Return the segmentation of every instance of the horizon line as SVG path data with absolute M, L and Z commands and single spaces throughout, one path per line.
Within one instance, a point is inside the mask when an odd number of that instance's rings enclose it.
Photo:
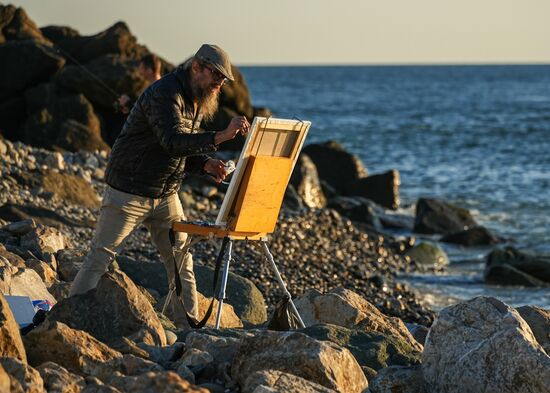
M 358 62 L 340 63 L 336 62 L 316 63 L 283 63 L 237 63 L 236 66 L 241 67 L 371 67 L 381 67 L 420 66 L 432 67 L 437 66 L 445 67 L 446 66 L 510 66 L 550 66 L 550 61 L 532 61 L 528 62 L 516 61 L 511 62 L 430 62 L 369 62 L 364 63 Z

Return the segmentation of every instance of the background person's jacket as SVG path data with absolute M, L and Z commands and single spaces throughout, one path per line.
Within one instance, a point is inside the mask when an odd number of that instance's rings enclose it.
M 191 95 L 191 89 L 189 79 L 189 68 L 178 67 L 175 71 L 154 83 L 143 92 L 133 107 L 120 134 L 113 145 L 106 171 L 105 180 L 111 187 L 124 192 L 151 198 L 161 198 L 177 192 L 185 172 L 200 173 L 208 157 L 204 154 L 218 150 L 214 142 L 215 132 L 198 132 L 201 119 L 200 110 L 195 110 Z

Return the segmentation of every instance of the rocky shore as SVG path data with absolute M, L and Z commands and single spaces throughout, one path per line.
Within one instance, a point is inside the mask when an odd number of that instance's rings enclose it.
M 70 27 L 50 26 L 39 29 L 22 9 L 0 5 L 0 54 L 14 79 L 0 74 L 0 338 L 0 392 L 370 392 L 437 393 L 456 392 L 550 392 L 550 311 L 531 306 L 515 309 L 494 298 L 479 297 L 446 308 L 437 314 L 423 305 L 411 289 L 395 280 L 402 273 L 444 271 L 448 258 L 437 243 L 416 240 L 423 235 L 467 247 L 475 245 L 498 245 L 506 241 L 477 224 L 468 211 L 436 199 L 419 199 L 414 217 L 398 214 L 400 180 L 398 171 L 370 175 L 359 159 L 333 141 L 305 146 L 293 174 L 275 230 L 268 242 L 307 328 L 281 332 L 267 327 L 282 293 L 255 242 L 236 242 L 220 331 L 213 330 L 214 317 L 200 330 L 177 329 L 170 314 L 161 313 L 168 290 L 165 270 L 145 228 L 138 228 L 129 238 L 125 248 L 94 290 L 69 298 L 67 293 L 88 249 L 105 185 L 103 178 L 111 141 L 117 134 L 116 120 L 110 108 L 112 97 L 85 76 L 73 59 L 77 59 L 116 90 L 139 94 L 141 80 L 131 71 L 140 55 L 148 52 L 121 22 L 96 35 L 85 37 Z M 550 284 L 550 259 L 498 246 L 487 258 L 486 282 L 539 286 Z M 179 192 L 188 219 L 214 221 L 225 191 L 206 178 L 188 177 Z M 252 118 L 269 110 L 253 107 L 244 79 L 235 67 L 238 83 L 224 89 L 215 129 L 220 129 L 236 113 Z M 193 248 L 201 313 L 206 309 L 212 295 L 213 264 L 218 247 L 204 241 Z M 51 311 L 38 311 L 31 326 L 21 330 L 7 301 L 8 296 L 24 296 L 53 304 Z M 219 156 L 234 160 L 239 140 Z M 19 74 L 12 72 L 20 59 L 32 59 Z M 407 235 L 391 236 L 396 228 Z

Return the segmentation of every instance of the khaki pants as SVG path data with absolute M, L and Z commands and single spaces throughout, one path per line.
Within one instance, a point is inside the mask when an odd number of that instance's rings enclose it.
M 116 254 L 121 251 L 124 241 L 133 230 L 140 224 L 144 224 L 149 231 L 153 242 L 158 249 L 166 269 L 170 287 L 173 285 L 175 271 L 171 245 L 169 237 L 169 231 L 173 222 L 184 219 L 184 213 L 177 193 L 164 198 L 154 199 L 121 192 L 107 185 L 100 211 L 100 215 L 92 242 L 90 251 L 87 256 L 71 287 L 70 296 L 86 292 L 96 287 L 100 278 L 108 269 L 109 265 L 114 259 Z M 182 284 L 182 296 L 186 311 L 197 320 L 198 314 L 198 303 L 192 257 L 190 253 L 176 252 L 176 261 L 180 269 L 180 276 Z M 183 327 L 188 326 L 181 301 L 174 295 L 171 302 L 172 311 L 177 327 Z M 176 231 L 176 247 L 181 249 L 188 235 Z

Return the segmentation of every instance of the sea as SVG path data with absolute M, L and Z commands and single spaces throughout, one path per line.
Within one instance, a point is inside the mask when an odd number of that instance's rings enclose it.
M 240 68 L 249 87 L 253 104 L 270 108 L 276 117 L 310 120 L 312 125 L 306 144 L 334 139 L 361 159 L 371 175 L 397 168 L 401 178 L 400 194 L 402 203 L 399 213 L 414 215 L 415 204 L 419 197 L 436 197 L 470 210 L 478 222 L 500 236 L 507 238 L 514 247 L 550 255 L 550 65 L 441 65 L 441 66 L 259 66 Z M 436 310 L 479 295 L 494 296 L 514 307 L 526 304 L 536 305 L 550 309 L 550 288 L 528 288 L 485 285 L 483 281 L 484 260 L 492 248 L 480 247 L 469 248 L 441 244 L 449 256 L 451 262 L 445 274 L 415 274 L 399 278 L 418 294 L 422 302 Z M 417 240 L 438 240 L 432 236 L 427 239 L 416 234 Z

